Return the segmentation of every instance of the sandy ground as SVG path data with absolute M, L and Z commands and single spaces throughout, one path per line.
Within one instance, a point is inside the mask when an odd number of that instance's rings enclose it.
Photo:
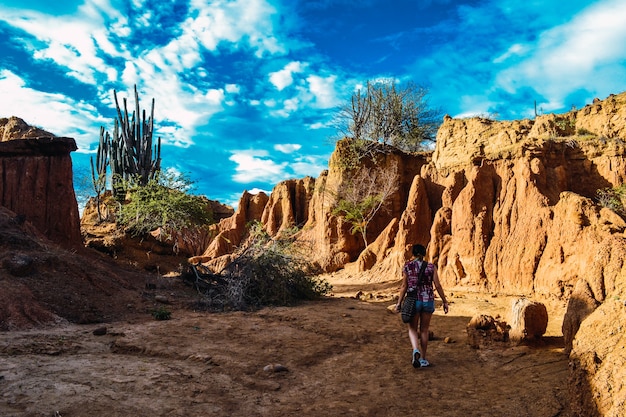
M 565 387 L 568 376 L 568 359 L 562 352 L 560 329 L 564 305 L 549 303 L 550 322 L 544 342 L 538 346 L 493 346 L 473 350 L 466 342 L 465 326 L 474 314 L 509 315 L 511 299 L 453 292 L 448 316 L 438 309 L 431 323 L 434 339 L 429 343 L 430 368 L 413 369 L 410 362 L 411 350 L 404 323 L 389 310 L 396 285 L 352 286 L 335 283 L 335 296 L 293 307 L 268 308 L 255 312 L 206 313 L 173 308 L 171 320 L 157 321 L 147 314 L 122 322 L 108 323 L 106 335 L 96 336 L 92 332 L 104 325 L 62 325 L 43 329 L 0 333 L 0 416 L 147 416 L 391 416 L 416 415 L 465 416 L 567 416 Z M 371 302 L 348 297 L 358 287 Z

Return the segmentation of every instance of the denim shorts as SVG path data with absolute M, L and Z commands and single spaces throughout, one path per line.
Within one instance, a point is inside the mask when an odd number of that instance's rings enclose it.
M 416 313 L 422 313 L 420 312 L 429 313 L 434 313 L 435 309 L 435 305 L 434 301 L 418 301 L 420 300 L 416 301 Z

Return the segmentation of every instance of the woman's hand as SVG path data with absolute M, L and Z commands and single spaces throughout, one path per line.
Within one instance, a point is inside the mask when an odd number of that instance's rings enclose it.
M 446 301 L 444 301 L 443 304 L 443 309 L 445 314 L 447 314 L 449 310 L 448 302 Z

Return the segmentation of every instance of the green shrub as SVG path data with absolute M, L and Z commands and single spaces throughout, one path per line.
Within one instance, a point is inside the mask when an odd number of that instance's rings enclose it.
M 626 208 L 624 204 L 626 200 L 626 183 L 619 186 L 612 188 L 605 188 L 597 190 L 597 200 L 599 205 L 603 207 L 608 208 L 612 210 L 616 213 L 625 218 L 626 218 Z
M 169 311 L 164 307 L 160 307 L 159 309 L 155 310 L 152 312 L 152 316 L 157 320 L 167 320 L 171 319 L 171 312 Z
M 126 231 L 135 236 L 142 235 L 159 228 L 165 231 L 179 230 L 193 226 L 209 224 L 213 222 L 211 208 L 206 198 L 189 194 L 191 187 L 191 182 L 186 176 L 168 171 L 162 171 L 145 185 L 140 185 L 136 181 L 127 186 L 127 199 L 120 207 L 117 220 L 120 225 L 126 228 Z
M 569 136 L 575 134 L 575 126 L 576 122 L 575 119 L 565 118 L 558 118 L 555 122 L 558 132 L 558 136 Z

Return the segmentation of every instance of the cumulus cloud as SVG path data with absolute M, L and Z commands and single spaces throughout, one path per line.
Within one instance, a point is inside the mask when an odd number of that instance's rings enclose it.
M 80 151 L 87 151 L 98 131 L 93 129 L 94 125 L 108 124 L 110 121 L 99 116 L 97 110 L 91 105 L 81 101 L 77 101 L 61 94 L 46 93 L 27 87 L 25 81 L 19 76 L 8 70 L 0 70 L 0 97 L 6 98 L 0 101 L 0 114 L 9 116 L 13 115 L 24 119 L 28 124 L 40 127 L 58 136 L 65 136 L 74 138 Z
M 276 144 L 275 146 L 274 144 L 274 149 L 286 154 L 289 154 L 299 150 L 302 146 L 299 144 Z
M 217 85 L 210 79 L 202 86 L 189 84 L 184 76 L 197 67 L 199 76 L 208 76 L 203 65 L 202 50 L 215 51 L 220 44 L 227 43 L 237 49 L 247 42 L 257 56 L 284 52 L 284 48 L 274 35 L 274 22 L 275 8 L 265 0 L 239 0 L 226 3 L 207 3 L 203 0 L 191 1 L 187 16 L 172 33 L 179 33 L 163 45 L 150 45 L 151 39 L 145 38 L 139 47 L 127 41 L 136 30 L 152 26 L 157 14 L 144 1 L 134 0 L 130 6 L 139 11 L 131 21 L 107 0 L 86 0 L 73 15 L 53 16 L 30 10 L 4 9 L 2 19 L 14 27 L 29 33 L 32 38 L 23 38 L 34 59 L 56 63 L 60 68 L 67 68 L 66 74 L 82 83 L 95 86 L 100 89 L 98 94 L 108 106 L 113 106 L 110 90 L 121 82 L 128 88 L 136 84 L 141 86 L 140 99 L 145 100 L 148 108 L 150 98 L 155 98 L 157 118 L 167 126 L 163 131 L 176 137 L 163 137 L 165 142 L 179 146 L 189 146 L 197 128 L 223 109 L 225 104 L 234 105 L 233 99 L 226 101 L 225 93 L 238 94 L 241 87 L 232 83 Z M 294 104 L 286 102 L 282 112 L 292 112 Z M 123 67 L 115 67 L 112 62 L 123 62 Z
M 267 53 L 272 54 L 284 52 L 284 47 L 274 35 L 273 18 L 278 11 L 266 0 L 237 0 L 226 3 L 215 3 L 207 4 L 206 0 L 191 0 L 190 7 L 198 17 L 189 20 L 188 31 L 194 34 L 201 42 L 204 47 L 210 50 L 215 50 L 220 42 L 226 41 L 234 43 L 245 39 L 255 51 L 255 56 L 260 57 Z
M 317 177 L 324 170 L 328 168 L 328 162 L 326 158 L 320 156 L 312 155 L 308 155 L 297 158 L 294 162 L 290 164 L 291 168 L 294 172 L 298 178 L 305 176 Z
M 274 110 L 270 111 L 270 114 L 275 117 L 286 118 L 291 114 L 297 111 L 301 102 L 298 97 L 294 97 L 282 101 L 282 106 Z M 274 107 L 276 104 L 273 100 L 267 103 L 268 107 Z
M 297 62 L 291 62 L 282 69 L 278 71 L 269 74 L 269 79 L 271 83 L 275 86 L 277 90 L 281 91 L 285 88 L 289 86 L 293 83 L 293 74 L 303 72 L 306 65 L 296 61 Z
M 315 75 L 311 75 L 307 79 L 310 91 L 314 97 L 315 105 L 320 108 L 331 108 L 337 105 L 339 101 L 336 95 L 334 86 L 338 76 L 333 75 L 325 77 Z
M 604 75 L 608 75 L 607 84 L 615 77 L 615 68 L 610 68 L 612 63 L 623 62 L 626 56 L 623 46 L 626 42 L 626 3 L 618 0 L 600 2 L 589 6 L 567 23 L 552 28 L 541 33 L 534 45 L 513 45 L 505 55 L 499 57 L 501 62 L 513 54 L 518 54 L 522 60 L 499 73 L 496 78 L 496 86 L 512 94 L 522 88 L 528 87 L 543 92 L 550 102 L 551 107 L 562 108 L 564 98 L 575 89 L 588 87 L 590 78 L 602 79 Z M 619 72 L 624 76 L 626 71 L 622 68 Z
M 68 74 L 78 80 L 87 84 L 95 84 L 99 81 L 100 69 L 107 66 L 104 61 L 99 55 L 98 51 L 117 51 L 107 39 L 102 17 L 91 13 L 91 8 L 81 7 L 79 16 L 53 16 L 30 10 L 4 9 L 2 18 L 12 26 L 28 33 L 36 39 L 35 43 L 29 38 L 20 39 L 32 53 L 35 59 L 44 60 L 50 60 L 68 69 Z M 114 11 L 112 17 L 118 15 Z
M 285 170 L 288 164 L 286 162 L 278 163 L 268 158 L 268 153 L 265 151 L 236 151 L 229 159 L 237 164 L 235 176 L 233 174 L 233 181 L 240 183 L 249 183 L 263 181 L 275 183 L 285 179 L 286 174 Z

